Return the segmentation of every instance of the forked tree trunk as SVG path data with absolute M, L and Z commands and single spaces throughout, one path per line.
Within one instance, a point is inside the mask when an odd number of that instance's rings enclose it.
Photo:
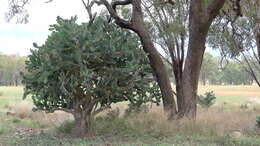
M 192 119 L 196 119 L 197 103 L 197 93 L 199 77 L 203 57 L 205 50 L 205 46 L 207 34 L 210 26 L 215 17 L 218 15 L 219 11 L 223 6 L 226 0 L 214 0 L 209 4 L 207 8 L 203 8 L 202 2 L 199 0 L 191 0 L 190 4 L 189 15 L 189 40 L 187 54 L 185 62 L 185 66 L 182 75 L 182 79 L 180 87 L 180 92 L 182 92 L 181 96 L 182 99 L 178 105 L 180 104 L 181 109 L 178 109 L 178 118 L 187 117 Z
M 199 74 L 201 66 L 203 56 L 205 48 L 205 42 L 207 33 L 210 25 L 219 12 L 219 11 L 223 6 L 226 0 L 213 0 L 208 4 L 207 8 L 204 8 L 203 1 L 199 0 L 190 0 L 189 21 L 189 37 L 190 37 L 184 71 L 178 81 L 177 89 L 179 93 L 177 93 L 178 105 L 179 109 L 178 110 L 180 117 L 187 116 L 193 118 L 196 116 L 196 100 L 198 84 Z M 171 118 L 177 111 L 174 99 L 169 77 L 165 67 L 162 60 L 153 43 L 147 28 L 145 27 L 142 9 L 141 4 L 141 0 L 132 0 L 112 1 L 111 6 L 107 0 L 100 0 L 97 4 L 104 4 L 108 10 L 110 14 L 115 20 L 116 24 L 123 28 L 132 30 L 138 34 L 141 40 L 144 51 L 148 54 L 151 66 L 156 74 L 158 84 L 159 84 L 162 93 L 164 109 L 171 112 Z M 116 6 L 121 5 L 128 5 L 132 5 L 132 17 L 130 21 L 127 21 L 120 18 L 116 11 Z

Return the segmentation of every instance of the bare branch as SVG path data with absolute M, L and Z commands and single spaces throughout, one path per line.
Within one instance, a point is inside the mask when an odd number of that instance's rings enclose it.
M 15 16 L 16 20 L 16 23 L 27 23 L 28 21 L 28 19 L 29 15 L 27 11 L 24 7 L 25 7 L 25 5 L 29 3 L 29 0 L 8 0 L 9 4 L 9 11 L 6 13 L 5 14 L 6 21 L 11 21 Z
M 108 4 L 110 3 L 106 0 L 98 0 L 100 1 L 95 0 L 94 2 L 99 5 L 103 4 L 107 9 L 109 12 L 111 16 L 111 17 L 115 19 L 116 24 L 123 28 L 129 29 L 133 30 L 133 28 L 131 24 L 131 22 L 125 20 L 120 17 L 115 10 L 116 6 L 121 5 L 126 5 L 131 4 L 132 0 L 116 1 L 112 2 L 112 4 Z
M 92 10 L 91 9 L 95 3 L 94 1 L 89 2 L 89 0 L 88 0 L 87 5 L 84 0 L 81 0 L 84 6 L 88 13 L 89 17 L 89 24 L 90 26 L 93 22 L 97 14 L 98 13 L 94 13 L 94 15 L 92 14 Z
M 123 1 L 112 1 L 111 5 L 114 10 L 115 11 L 116 11 L 116 7 L 119 5 L 128 5 L 132 3 L 132 0 L 125 0 Z
M 242 53 L 243 57 L 245 60 L 248 66 L 249 70 L 245 68 L 251 75 L 254 79 L 260 88 L 260 82 L 257 77 L 253 69 L 250 64 L 250 63 L 243 52 Z

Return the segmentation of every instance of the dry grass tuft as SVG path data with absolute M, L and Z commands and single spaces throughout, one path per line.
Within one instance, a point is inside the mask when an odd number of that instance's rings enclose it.
M 14 110 L 17 117 L 18 115 L 18 117 L 23 119 L 28 117 L 32 114 L 32 110 L 33 106 L 31 103 L 23 101 L 23 102 L 18 103 L 15 107 L 14 105 Z
M 62 111 L 56 111 L 53 113 L 46 113 L 43 111 L 38 111 L 34 112 L 32 111 L 33 107 L 34 107 L 32 103 L 24 101 L 14 105 L 8 105 L 7 109 L 8 107 L 9 112 L 6 113 L 14 113 L 14 115 L 22 119 L 26 118 L 31 120 L 34 121 L 46 123 L 52 124 L 55 126 L 59 126 L 66 121 L 71 120 L 73 120 L 73 115 Z
M 43 111 L 35 111 L 37 112 L 32 112 L 30 116 L 29 115 L 29 119 L 31 119 L 31 120 L 40 122 L 47 123 L 51 124 L 57 127 L 58 127 L 64 123 L 64 122 L 74 120 L 73 115 L 69 113 L 67 113 L 63 111 L 56 111 L 53 113 L 46 113 Z
M 229 135 L 231 133 L 235 131 L 238 131 L 244 134 L 248 133 L 251 130 L 255 128 L 255 122 L 257 114 L 260 111 L 254 111 L 235 109 L 228 109 L 224 110 L 210 109 L 209 111 L 201 110 L 198 112 L 197 123 L 208 126 L 208 128 L 212 128 L 212 129 L 218 137 L 219 136 Z
M 216 137 L 231 136 L 236 132 L 240 132 L 242 136 L 250 136 L 251 135 L 259 137 L 260 135 L 260 130 L 257 131 L 255 125 L 256 117 L 260 112 L 258 111 L 234 110 L 230 110 L 208 109 L 210 110 L 199 109 L 196 121 L 192 121 L 187 119 L 183 119 L 176 121 L 168 121 L 162 109 L 157 107 L 153 107 L 148 113 L 143 113 L 133 114 L 127 117 L 119 117 L 113 120 L 106 121 L 106 123 L 101 123 L 97 122 L 97 128 L 100 129 L 100 132 L 119 134 L 120 135 L 122 131 L 125 132 L 129 132 L 135 135 L 143 136 L 144 135 L 148 135 L 157 138 L 164 137 L 183 136 L 187 137 L 191 136 L 196 137 Z

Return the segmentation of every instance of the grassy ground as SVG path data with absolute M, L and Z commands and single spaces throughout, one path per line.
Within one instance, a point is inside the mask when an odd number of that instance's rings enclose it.
M 213 90 L 217 97 L 217 106 L 208 110 L 199 108 L 197 119 L 195 123 L 188 120 L 169 122 L 163 114 L 161 107 L 153 107 L 149 113 L 140 113 L 135 115 L 131 115 L 127 117 L 120 117 L 118 111 L 114 110 L 110 111 L 108 116 L 97 117 L 93 130 L 93 134 L 81 139 L 73 137 L 73 134 L 70 133 L 73 126 L 72 122 L 66 122 L 60 126 L 55 125 L 53 122 L 45 122 L 48 121 L 57 121 L 58 115 L 49 116 L 41 115 L 36 118 L 27 115 L 23 117 L 19 117 L 10 115 L 6 115 L 6 112 L 23 105 L 18 111 L 28 112 L 28 107 L 33 106 L 28 104 L 20 104 L 22 101 L 22 87 L 0 87 L 0 146 L 5 145 L 93 145 L 180 145 L 227 145 L 256 146 L 260 145 L 260 131 L 255 126 L 255 117 L 260 114 L 260 110 L 258 108 L 240 109 L 239 106 L 248 102 L 251 97 L 260 98 L 259 88 L 252 86 L 202 86 L 199 90 L 200 94 Z M 237 130 L 242 135 L 236 138 L 233 135 Z M 26 99 L 27 103 L 31 103 L 31 99 Z M 252 105 L 255 107 L 259 107 L 259 105 Z
M 225 102 L 230 103 L 241 104 L 246 103 L 249 99 L 250 98 L 259 98 L 260 101 L 260 90 L 258 86 L 200 86 L 199 89 L 199 94 L 202 94 L 209 91 L 214 91 L 215 94 L 217 98 L 217 102 Z

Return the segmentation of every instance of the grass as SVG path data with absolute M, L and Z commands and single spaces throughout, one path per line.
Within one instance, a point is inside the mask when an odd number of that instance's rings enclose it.
M 203 94 L 205 92 L 210 91 L 214 91 L 215 95 L 218 97 L 232 97 L 233 99 L 237 98 L 241 99 L 244 98 L 248 98 L 253 97 L 260 98 L 259 86 L 220 86 L 211 85 L 209 86 L 199 86 L 199 91 L 198 89 L 199 94 Z
M 23 87 L 21 86 L 17 86 L 19 87 L 0 87 L 0 101 L 1 99 L 0 105 L 0 109 L 4 109 L 5 108 L 9 105 L 19 103 L 23 101 L 22 97 L 23 95 Z M 28 97 L 25 101 L 31 102 L 33 101 L 29 98 Z
M 211 145 L 215 146 L 220 145 L 235 146 L 239 145 L 244 146 L 255 146 L 260 145 L 260 130 L 255 127 L 256 121 L 256 116 L 260 114 L 260 109 L 240 109 L 239 105 L 247 102 L 249 97 L 255 97 L 260 98 L 259 88 L 248 86 L 203 86 L 198 90 L 201 94 L 207 91 L 213 90 L 217 97 L 217 107 L 206 110 L 199 108 L 196 122 L 192 122 L 186 119 L 179 121 L 169 122 L 163 114 L 161 107 L 154 107 L 147 113 L 132 114 L 126 117 L 122 117 L 114 111 L 106 115 L 103 114 L 96 118 L 93 134 L 87 137 L 79 139 L 77 138 L 72 138 L 70 133 L 74 123 L 70 121 L 59 126 L 46 122 L 52 118 L 57 122 L 58 115 L 47 116 L 41 113 L 37 113 L 33 117 L 28 114 L 28 103 L 32 103 L 31 99 L 26 99 L 26 103 L 21 99 L 23 91 L 21 87 L 0 87 L 0 112 L 0 146 L 3 145 L 173 145 Z M 11 109 L 15 109 L 21 112 L 24 117 L 14 116 L 4 114 Z M 241 138 L 232 138 L 232 131 L 238 131 L 242 133 Z M 122 108 L 125 104 L 115 106 Z M 35 116 L 38 118 L 33 118 Z

